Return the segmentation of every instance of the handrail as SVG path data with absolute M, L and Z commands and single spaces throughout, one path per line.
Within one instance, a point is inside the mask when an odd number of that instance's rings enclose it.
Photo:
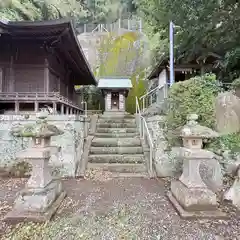
M 137 96 L 136 97 L 136 115 L 137 113 L 141 114 L 140 108 Z
M 142 111 L 144 111 L 146 103 L 145 105 L 145 103 L 146 97 L 150 96 L 151 98 L 151 102 L 150 106 L 153 102 L 152 101 L 153 93 L 157 93 L 156 92 L 161 90 L 162 88 L 163 90 L 163 97 L 166 98 L 167 96 L 167 83 L 166 83 L 162 85 L 159 85 L 145 94 L 143 95 L 139 98 L 142 102 Z
M 149 161 L 148 165 L 149 169 L 149 174 L 151 178 L 153 175 L 153 147 L 154 147 L 151 135 L 147 125 L 147 123 L 145 119 L 141 114 L 140 106 L 139 105 L 138 99 L 136 96 L 136 115 L 137 125 L 139 129 L 140 137 L 140 138 L 145 140 L 145 136 L 146 134 L 148 144 L 150 149 Z
M 143 129 L 143 139 L 146 131 L 147 141 L 148 139 L 148 144 L 150 149 L 149 164 L 149 170 L 151 177 L 153 174 L 153 149 L 154 147 L 151 135 L 145 119 L 142 115 L 141 117 L 142 123 L 141 125 L 143 126 L 142 131 Z
M 154 92 L 162 87 L 158 86 L 156 87 L 142 96 L 140 97 L 140 101 L 141 100 L 152 93 L 153 92 Z

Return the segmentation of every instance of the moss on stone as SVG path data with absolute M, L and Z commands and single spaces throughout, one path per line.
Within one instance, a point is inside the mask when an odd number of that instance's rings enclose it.
M 30 164 L 24 161 L 23 161 L 15 163 L 10 169 L 10 173 L 9 171 L 10 176 L 20 177 L 24 177 L 29 176 L 30 172 L 31 172 L 32 168 Z

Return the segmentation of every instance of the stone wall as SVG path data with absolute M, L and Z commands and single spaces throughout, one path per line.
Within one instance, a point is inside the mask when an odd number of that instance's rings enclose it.
M 80 162 L 83 151 L 84 137 L 84 128 L 85 120 L 83 116 L 71 115 L 48 115 L 48 123 L 56 126 L 60 129 L 64 131 L 64 135 L 53 137 L 51 146 L 56 146 L 60 147 L 60 152 L 56 151 L 56 148 L 53 148 L 53 153 L 50 162 L 53 172 L 55 176 L 66 177 L 74 177 L 78 166 Z M 12 167 L 17 162 L 15 156 L 17 152 L 27 147 L 29 143 L 29 138 L 17 138 L 10 135 L 10 130 L 13 125 L 18 124 L 30 124 L 36 122 L 36 115 L 30 115 L 26 120 L 26 116 L 22 115 L 0 115 L 0 156 L 1 154 L 0 163 L 0 169 L 8 169 Z
M 146 117 L 146 119 L 150 133 L 152 137 L 154 145 L 154 164 L 157 176 L 160 177 L 167 177 L 174 176 L 180 173 L 182 169 L 182 151 L 181 153 L 182 148 L 180 147 L 174 147 L 170 149 L 168 147 L 168 143 L 166 139 L 164 134 L 165 128 L 165 116 L 163 115 L 153 115 L 155 116 L 150 116 Z
M 160 138 L 162 138 L 164 133 L 163 134 L 164 128 L 165 116 L 157 115 L 155 115 L 153 116 L 146 117 L 147 124 L 151 135 L 154 143 L 155 145 L 158 140 Z

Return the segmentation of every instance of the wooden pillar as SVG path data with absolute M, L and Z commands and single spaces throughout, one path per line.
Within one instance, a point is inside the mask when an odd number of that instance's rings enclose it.
M 125 95 L 123 93 L 119 93 L 119 110 L 121 111 L 125 111 Z
M 64 115 L 64 104 L 61 104 L 61 114 Z
M 69 88 L 67 84 L 66 89 L 66 96 L 68 99 L 69 95 Z
M 107 93 L 105 96 L 105 111 L 111 110 L 111 93 Z
M 58 84 L 58 91 L 61 95 L 61 81 L 60 77 L 57 78 Z
M 3 92 L 3 71 L 1 67 L 0 70 L 0 92 Z
M 9 74 L 9 92 L 14 92 L 15 90 L 15 82 L 14 71 L 13 60 L 13 56 L 11 56 Z
M 38 112 L 39 108 L 39 104 L 38 101 L 35 101 L 34 104 L 34 111 L 37 112 Z
M 57 114 L 57 103 L 55 102 L 53 102 L 53 113 L 56 114 Z
M 48 61 L 49 60 L 45 59 L 44 68 L 44 92 L 48 93 L 49 91 L 49 68 Z
M 19 112 L 19 102 L 17 101 L 15 101 L 15 113 L 18 114 Z
M 105 111 L 107 111 L 107 105 L 108 107 L 107 100 L 107 95 L 106 93 L 104 97 L 105 103 Z

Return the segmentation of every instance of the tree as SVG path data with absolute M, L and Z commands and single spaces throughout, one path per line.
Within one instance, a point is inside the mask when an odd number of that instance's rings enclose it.
M 85 1 L 73 0 L 12 0 L 1 0 L 0 5 L 0 18 L 5 18 L 11 20 L 44 20 L 60 18 L 65 17 L 74 17 L 77 23 L 85 23 L 89 22 L 102 23 L 113 22 L 117 20 L 124 12 L 135 10 L 131 5 L 131 0 L 124 0 L 120 1 L 116 0 L 89 0 Z
M 5 18 L 11 20 L 47 20 L 60 18 L 65 17 L 74 17 L 77 19 L 81 19 L 87 16 L 87 12 L 81 4 L 76 0 L 68 0 L 64 1 L 58 0 L 12 0 L 8 6 L 9 7 L 2 7 L 0 10 L 0 17 Z
M 171 20 L 181 28 L 175 31 L 175 56 L 179 59 L 185 59 L 186 61 L 190 61 L 194 59 L 204 59 L 211 54 L 215 54 L 221 57 L 220 65 L 223 72 L 227 69 L 230 71 L 235 68 L 240 68 L 239 64 L 239 60 L 234 62 L 238 65 L 232 66 L 229 70 L 229 56 L 239 57 L 236 50 L 239 48 L 240 32 L 240 5 L 238 1 L 234 0 L 203 0 L 199 1 L 195 0 L 171 0 L 138 0 L 136 3 L 138 7 L 138 11 L 144 19 L 146 24 L 151 31 L 150 35 L 156 36 L 158 33 L 158 44 L 165 42 L 168 38 L 169 30 L 168 32 L 169 21 Z M 168 49 L 162 50 L 167 53 Z

